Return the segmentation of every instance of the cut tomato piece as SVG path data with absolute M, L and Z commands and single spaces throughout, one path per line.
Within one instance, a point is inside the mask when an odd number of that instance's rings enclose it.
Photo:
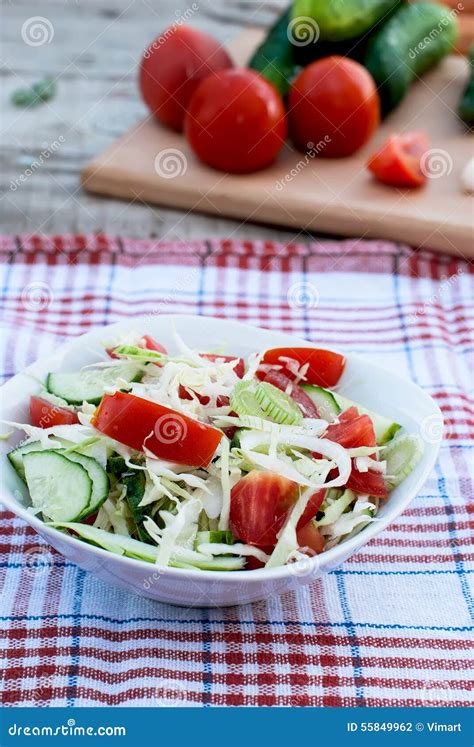
M 199 422 L 171 409 L 128 393 L 117 392 L 113 395 L 105 395 L 95 413 L 91 424 L 99 431 L 132 448 L 142 452 L 146 449 L 159 458 L 190 466 L 201 467 L 208 466 L 222 437 L 222 432 Z
M 313 348 L 278 348 L 267 350 L 264 354 L 261 361 L 263 367 L 256 372 L 259 379 L 264 379 L 268 372 L 268 366 L 274 366 L 291 379 L 295 380 L 295 375 L 289 368 L 287 359 L 295 361 L 299 368 L 308 363 L 305 382 L 311 384 L 324 387 L 334 387 L 338 382 L 344 369 L 345 361 L 344 356 L 328 350 Z
M 345 448 L 354 448 L 364 446 L 376 446 L 376 439 L 373 424 L 371 418 L 367 415 L 358 415 L 356 407 L 352 407 L 337 417 L 340 422 L 330 425 L 323 437 L 338 443 Z
M 224 362 L 237 361 L 234 370 L 238 378 L 243 378 L 245 371 L 245 363 L 244 359 L 236 356 L 232 356 L 216 354 L 206 353 L 200 353 L 201 357 L 202 357 L 212 362 L 218 362 L 216 361 Z
M 309 500 L 307 505 L 298 523 L 297 529 L 303 528 L 309 522 L 314 518 L 319 510 L 322 503 L 324 499 L 326 493 L 326 489 L 320 489 L 313 494 Z
M 265 375 L 264 380 L 286 393 L 299 405 L 304 416 L 308 418 L 319 418 L 318 410 L 312 399 L 296 384 L 285 374 L 277 370 L 271 370 Z
M 412 132 L 408 133 L 391 135 L 382 146 L 368 161 L 367 167 L 377 180 L 389 185 L 401 187 L 418 187 L 425 183 L 428 175 L 421 167 L 423 155 L 429 150 L 429 144 L 424 132 Z
M 243 542 L 261 547 L 275 545 L 277 541 L 277 535 L 281 528 L 288 510 L 295 502 L 298 496 L 298 488 L 296 484 L 284 477 L 268 472 L 253 470 L 237 482 L 231 492 L 230 519 L 230 527 L 234 535 Z
M 300 549 L 309 548 L 313 553 L 318 554 L 322 552 L 324 548 L 324 540 L 317 526 L 311 521 L 297 530 L 297 540 Z
M 31 423 L 35 426 L 43 428 L 47 428 L 62 425 L 69 425 L 78 423 L 79 421 L 76 413 L 70 409 L 56 405 L 46 399 L 31 395 L 29 408 Z
M 364 472 L 360 472 L 353 467 L 350 476 L 347 482 L 347 488 L 348 488 L 359 494 L 366 494 L 377 497 L 384 498 L 388 498 L 388 492 L 383 475 L 379 472 L 370 471 Z

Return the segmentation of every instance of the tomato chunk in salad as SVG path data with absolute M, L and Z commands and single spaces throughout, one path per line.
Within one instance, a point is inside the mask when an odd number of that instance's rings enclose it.
M 345 358 L 341 354 L 323 349 L 304 347 L 294 347 L 290 348 L 275 348 L 265 351 L 257 375 L 258 379 L 264 379 L 271 369 L 279 370 L 291 379 L 297 379 L 297 369 L 304 371 L 304 379 L 306 383 L 324 387 L 333 387 L 338 383 L 345 366 Z

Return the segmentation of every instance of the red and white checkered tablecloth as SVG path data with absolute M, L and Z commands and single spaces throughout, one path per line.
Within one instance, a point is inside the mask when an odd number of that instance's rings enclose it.
M 0 514 L 1 624 L 5 631 L 2 702 L 9 705 L 237 705 L 392 706 L 473 704 L 469 691 L 474 607 L 472 590 L 473 482 L 473 268 L 465 261 L 389 243 L 350 240 L 316 242 L 307 246 L 215 240 L 182 243 L 126 240 L 104 236 L 0 237 L 0 259 L 3 313 L 0 358 L 1 376 L 6 380 L 40 355 L 45 356 L 66 338 L 128 316 L 165 312 L 213 315 L 295 333 L 319 344 L 355 351 L 402 373 L 432 394 L 443 410 L 448 428 L 438 465 L 412 506 L 379 537 L 322 580 L 293 594 L 246 606 L 224 609 L 183 609 L 154 602 L 108 586 L 62 558 L 21 521 L 5 510 Z

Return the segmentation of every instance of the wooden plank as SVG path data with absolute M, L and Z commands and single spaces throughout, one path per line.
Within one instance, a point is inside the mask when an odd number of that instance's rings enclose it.
M 288 146 L 271 168 L 253 175 L 237 176 L 219 173 L 204 166 L 195 159 L 182 136 L 164 129 L 151 119 L 144 120 L 85 168 L 82 185 L 89 191 L 124 198 L 141 199 L 154 203 L 217 215 L 270 223 L 313 231 L 399 240 L 452 253 L 474 256 L 472 236 L 472 197 L 461 194 L 460 174 L 473 146 L 454 112 L 466 76 L 467 62 L 452 55 L 421 81 L 417 82 L 403 103 L 383 124 L 371 144 L 350 159 L 306 159 Z M 433 152 L 433 164 L 446 173 L 438 178 L 432 177 L 424 189 L 413 191 L 398 190 L 378 184 L 370 178 L 365 169 L 366 157 L 390 132 L 419 129 L 427 131 Z M 155 159 L 169 149 L 175 152 L 179 168 L 174 178 L 164 178 L 155 170 Z M 254 31 L 241 36 L 232 51 L 244 61 L 262 34 Z

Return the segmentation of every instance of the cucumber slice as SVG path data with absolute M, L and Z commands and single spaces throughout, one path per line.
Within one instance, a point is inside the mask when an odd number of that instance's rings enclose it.
M 60 529 L 67 529 L 73 532 L 83 539 L 115 554 L 152 563 L 156 562 L 158 548 L 131 538 L 113 534 L 86 524 L 62 521 L 49 522 L 54 527 Z M 171 567 L 191 569 L 198 568 L 204 570 L 228 571 L 242 569 L 245 564 L 245 559 L 241 557 L 229 557 L 223 556 L 212 558 L 207 558 L 184 548 L 176 547 L 169 564 Z
M 329 422 L 333 422 L 337 417 L 341 411 L 333 393 L 321 387 L 308 384 L 302 384 L 300 385 L 303 390 L 312 400 L 316 406 L 319 416 Z
M 229 530 L 218 530 L 216 531 L 199 531 L 196 536 L 195 545 L 195 549 L 197 549 L 198 545 L 205 543 L 215 543 L 234 544 L 235 540 L 233 533 Z
M 334 392 L 334 396 L 341 408 L 344 410 L 352 406 L 356 406 L 360 414 L 368 414 L 373 423 L 377 445 L 383 445 L 391 440 L 400 429 L 401 425 L 392 421 L 386 417 L 364 407 L 359 404 Z
M 268 382 L 261 382 L 257 387 L 255 393 L 255 397 L 261 408 L 267 417 L 279 424 L 296 425 L 302 422 L 303 416 L 301 410 L 294 400 L 287 394 Z
M 26 483 L 23 461 L 23 456 L 28 453 L 31 452 L 50 450 L 43 447 L 40 441 L 32 441 L 17 447 L 8 453 L 7 456 L 10 462 L 20 478 Z M 54 438 L 64 446 L 68 446 L 72 442 L 68 442 L 63 439 Z
M 46 386 L 49 392 L 65 400 L 70 404 L 81 405 L 84 401 L 94 404 L 98 404 L 107 388 L 115 386 L 118 379 L 123 379 L 129 383 L 139 380 L 141 373 L 141 368 L 134 363 L 124 363 L 123 365 L 100 369 L 84 369 L 77 373 L 50 373 L 47 378 Z
M 138 361 L 145 362 L 151 361 L 156 362 L 164 359 L 165 357 L 163 353 L 135 346 L 127 345 L 122 345 L 117 347 L 113 351 L 114 355 L 121 357 L 125 357 L 134 359 Z
M 87 471 L 81 464 L 72 461 L 56 450 L 47 450 L 26 453 L 23 458 L 26 482 L 29 489 L 31 500 L 34 507 L 40 509 L 45 517 L 54 521 L 73 521 L 84 514 L 90 503 L 92 494 L 92 481 Z
M 108 495 L 110 487 L 110 482 L 106 472 L 96 459 L 74 451 L 57 450 L 68 459 L 81 465 L 87 472 L 92 482 L 92 490 L 90 502 L 86 509 L 78 518 L 82 519 L 96 512 L 100 506 L 104 503 Z
M 253 382 L 247 381 L 242 381 L 234 386 L 230 399 L 230 408 L 240 416 L 245 415 L 256 416 L 267 420 L 265 413 L 261 408 L 257 399 L 256 399 Z
M 344 493 L 326 508 L 325 508 L 324 512 L 319 512 L 317 514 L 323 513 L 323 516 L 318 520 L 314 520 L 316 525 L 319 527 L 333 524 L 344 512 L 356 498 L 356 494 L 347 488 Z
M 34 441 L 18 446 L 8 453 L 7 456 L 10 462 L 20 478 L 26 483 L 23 461 L 23 456 L 29 452 L 41 450 L 41 443 L 38 441 Z
M 385 480 L 389 489 L 395 488 L 410 474 L 420 461 L 423 455 L 423 444 L 421 439 L 417 436 L 413 434 L 404 434 L 391 442 L 383 449 L 381 458 L 387 461 L 387 468 Z

